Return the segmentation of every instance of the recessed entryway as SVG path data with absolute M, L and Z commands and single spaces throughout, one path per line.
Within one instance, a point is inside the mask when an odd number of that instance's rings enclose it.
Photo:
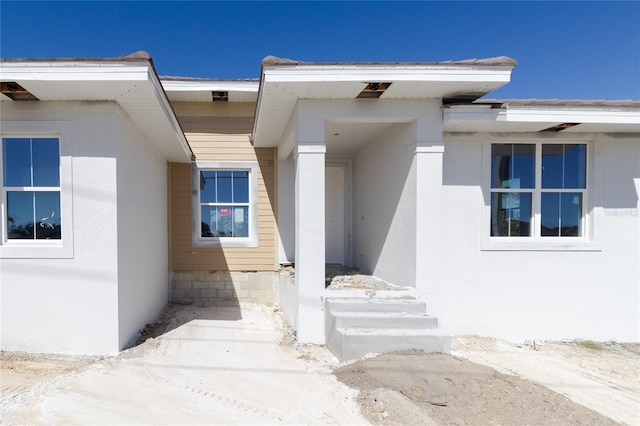
M 325 172 L 325 262 L 331 264 L 345 264 L 345 171 L 346 167 L 343 165 L 327 165 Z

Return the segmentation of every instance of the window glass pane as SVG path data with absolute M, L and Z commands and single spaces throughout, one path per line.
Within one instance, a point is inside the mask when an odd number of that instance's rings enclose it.
M 232 171 L 218 171 L 217 174 L 217 197 L 216 202 L 221 203 L 228 203 L 233 202 L 232 197 Z
M 217 211 L 217 231 L 215 236 L 220 237 L 233 237 L 232 228 L 233 224 L 232 223 L 233 218 L 232 213 L 232 207 L 228 206 L 220 206 L 216 207 Z
M 233 237 L 238 237 L 242 238 L 244 237 L 248 237 L 248 209 L 247 205 L 242 207 L 233 207 L 233 219 L 232 217 L 233 224 Z
M 532 193 L 507 193 L 493 192 L 491 199 L 491 236 L 530 236 L 531 210 Z
M 560 224 L 559 225 L 560 211 L 560 193 L 542 193 L 541 200 L 541 236 L 559 236 Z
M 52 138 L 38 138 L 32 140 L 32 155 L 33 177 L 33 186 L 44 186 L 55 187 L 59 186 L 59 152 L 58 139 Z
M 234 217 L 241 217 L 234 215 L 234 208 L 230 206 L 201 206 L 201 237 L 233 237 L 233 226 Z
M 565 165 L 564 168 L 564 188 L 586 188 L 586 144 L 568 144 L 564 146 Z
M 563 188 L 563 145 L 559 144 L 542 144 L 542 188 Z
M 200 171 L 200 203 L 214 203 L 216 199 L 216 171 Z
M 535 183 L 535 144 L 492 144 L 491 183 L 492 188 L 533 188 Z
M 542 236 L 552 236 L 556 237 L 561 236 L 582 236 L 582 193 L 542 193 L 541 202 L 541 220 L 542 224 L 541 233 Z
M 60 192 L 35 192 L 35 217 L 37 222 L 35 227 L 36 229 L 36 239 L 61 239 L 61 227 L 60 204 Z
M 34 192 L 7 192 L 7 221 L 8 239 L 34 239 Z
M 18 187 L 31 186 L 31 172 L 30 139 L 24 138 L 3 138 L 3 181 L 5 187 Z
M 569 188 L 586 188 L 586 144 L 543 144 L 542 149 L 542 188 L 556 188 L 560 189 Z
M 205 237 L 227 237 L 245 238 L 249 236 L 249 207 L 245 206 L 240 207 L 226 206 L 201 206 L 200 210 L 202 221 L 201 226 L 202 228 L 200 236 Z
M 233 203 L 249 203 L 249 175 L 248 171 L 233 171 Z
M 560 193 L 560 208 L 561 230 L 560 232 L 561 236 L 573 236 L 577 237 L 582 236 L 582 193 Z
M 214 237 L 213 233 L 215 228 L 216 220 L 215 211 L 215 207 L 207 206 L 201 206 L 201 237 Z

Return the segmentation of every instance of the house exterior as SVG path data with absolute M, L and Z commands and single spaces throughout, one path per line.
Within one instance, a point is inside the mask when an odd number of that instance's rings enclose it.
M 2 220 L 0 254 L 2 350 L 111 354 L 127 346 L 144 324 L 152 320 L 169 299 L 228 306 L 245 302 L 280 304 L 301 342 L 326 343 L 325 264 L 352 266 L 411 292 L 426 303 L 428 314 L 438 318 L 440 330 L 449 334 L 478 334 L 521 340 L 526 338 L 640 341 L 640 101 L 491 100 L 490 92 L 508 83 L 516 61 L 506 58 L 430 63 L 308 63 L 265 57 L 259 79 L 228 81 L 157 76 L 149 56 L 141 53 L 119 58 L 95 60 L 4 60 L 0 61 L 2 157 Z M 295 275 L 282 268 L 294 264 Z

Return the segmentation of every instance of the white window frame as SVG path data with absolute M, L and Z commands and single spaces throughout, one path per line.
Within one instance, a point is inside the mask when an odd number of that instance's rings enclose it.
M 0 153 L 0 257 L 8 259 L 33 259 L 74 258 L 73 236 L 72 173 L 72 158 L 67 152 L 67 146 L 65 142 L 65 133 L 69 123 L 63 122 L 50 122 L 46 121 L 30 122 L 2 121 L 3 130 L 0 134 L 0 138 L 58 138 L 60 158 L 60 184 L 59 188 L 60 196 L 61 240 L 20 240 L 8 239 L 7 218 L 7 192 L 14 189 L 4 187 L 3 156 L 2 148 Z M 46 191 L 53 188 L 36 188 Z M 50 129 L 57 129 L 55 132 Z
M 192 245 L 195 247 L 258 247 L 258 242 L 257 218 L 258 204 L 258 166 L 257 162 L 213 161 L 196 161 L 192 163 Z M 248 211 L 249 217 L 248 221 L 249 227 L 248 237 L 201 237 L 201 230 L 200 185 L 200 170 L 227 171 L 249 171 L 249 206 Z
M 601 251 L 593 236 L 593 208 L 592 201 L 594 190 L 593 166 L 594 160 L 594 145 L 592 141 L 583 139 L 529 138 L 517 138 L 512 137 L 488 140 L 483 143 L 483 160 L 482 177 L 483 199 L 481 229 L 481 250 L 486 251 Z M 586 189 L 560 189 L 542 188 L 542 147 L 546 144 L 585 144 L 587 148 L 586 169 Z M 531 189 L 491 188 L 491 152 L 493 144 L 535 144 L 535 187 Z M 541 195 L 545 192 L 579 192 L 583 193 L 582 206 L 582 237 L 563 237 L 541 236 Z M 532 192 L 532 202 L 531 236 L 506 237 L 490 235 L 491 223 L 491 200 L 493 192 Z

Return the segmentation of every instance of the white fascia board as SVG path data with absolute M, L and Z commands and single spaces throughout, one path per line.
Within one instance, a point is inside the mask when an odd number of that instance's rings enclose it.
M 167 92 L 190 92 L 194 91 L 198 92 L 205 91 L 218 91 L 241 92 L 249 92 L 258 93 L 259 84 L 258 81 L 245 82 L 233 81 L 181 81 L 161 80 L 162 85 Z
M 559 109 L 553 110 L 549 109 L 545 110 L 527 109 L 514 109 L 508 108 L 506 116 L 506 121 L 525 122 L 549 122 L 572 123 L 596 123 L 619 124 L 636 124 L 640 125 L 640 110 L 602 110 L 592 109 L 588 110 L 580 109 Z
M 506 121 L 506 109 L 501 109 L 493 108 L 489 105 L 465 106 L 452 106 L 444 110 L 443 119 L 444 123 L 456 121 Z
M 126 81 L 147 82 L 148 86 L 135 84 L 139 90 L 149 90 L 156 100 L 169 127 L 174 134 L 176 140 L 184 154 L 184 162 L 190 161 L 192 152 L 181 129 L 160 82 L 148 61 L 136 63 L 123 63 L 101 62 L 94 63 L 76 62 L 52 62 L 48 63 L 40 62 L 35 63 L 29 62 L 3 63 L 0 67 L 0 78 L 4 81 L 33 81 L 72 82 L 92 81 L 104 83 Z M 127 106 L 119 102 L 122 108 L 128 113 Z M 123 93 L 120 97 L 127 96 Z
M 46 64 L 42 63 L 5 63 L 0 66 L 0 78 L 5 81 L 21 80 L 24 81 L 32 80 L 41 81 L 138 81 L 147 80 L 148 64 L 117 64 L 107 63 L 103 64 L 65 63 L 62 65 L 55 63 Z
M 464 69 L 454 68 L 450 69 L 436 68 L 431 69 L 419 68 L 367 68 L 314 68 L 281 69 L 268 69 L 264 71 L 265 82 L 279 83 L 284 82 L 336 82 L 341 81 L 345 82 L 354 81 L 362 82 L 369 81 L 392 81 L 457 82 L 499 82 L 506 83 L 510 81 L 511 69 L 500 68 L 490 69 Z
M 579 123 L 634 124 L 640 125 L 640 110 L 586 109 L 551 109 L 552 107 L 544 109 L 518 108 L 492 108 L 488 105 L 469 105 L 467 106 L 453 106 L 444 111 L 444 122 L 463 121 L 467 120 L 480 121 L 536 122 Z
M 260 78 L 258 95 L 254 117 L 252 132 L 250 138 L 251 144 L 254 145 L 256 144 L 257 133 L 257 129 L 259 125 L 261 117 L 261 112 L 262 98 L 264 90 L 265 76 L 263 72 Z
M 160 81 L 155 73 L 149 68 L 148 70 L 149 80 L 152 86 L 152 89 L 157 100 L 167 121 L 171 127 L 181 148 L 185 155 L 184 161 L 190 161 L 192 157 L 193 153 L 180 126 L 178 121 Z

